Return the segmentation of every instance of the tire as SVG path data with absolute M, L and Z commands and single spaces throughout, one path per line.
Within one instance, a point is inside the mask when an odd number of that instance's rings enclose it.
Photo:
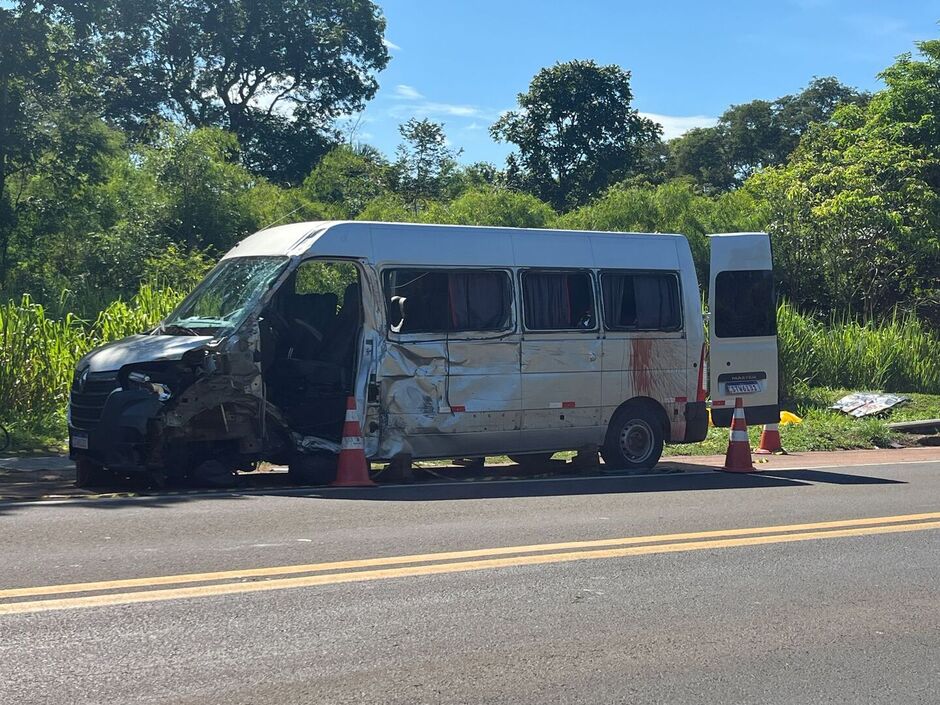
M 288 466 L 288 476 L 292 484 L 313 485 L 324 485 L 332 483 L 336 479 L 337 471 L 337 456 L 332 454 L 325 453 L 313 455 L 295 455 Z
M 550 452 L 537 453 L 513 455 L 508 455 L 509 459 L 513 462 L 519 465 L 524 469 L 529 470 L 535 470 L 544 469 L 551 459 L 554 453 Z
M 609 425 L 605 442 L 600 452 L 606 465 L 616 469 L 651 469 L 656 465 L 662 454 L 664 443 L 664 432 L 662 418 L 650 404 L 630 403 L 616 412 Z
M 116 482 L 117 478 L 115 474 L 103 466 L 87 458 L 79 458 L 75 461 L 76 469 L 76 478 L 75 483 L 76 487 L 88 489 L 92 488 L 112 487 Z

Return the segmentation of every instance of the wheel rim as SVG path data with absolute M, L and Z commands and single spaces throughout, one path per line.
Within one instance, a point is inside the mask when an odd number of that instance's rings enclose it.
M 654 446 L 654 434 L 649 424 L 641 419 L 633 419 L 625 423 L 620 434 L 620 449 L 625 459 L 633 463 L 641 463 L 645 461 L 652 455 Z

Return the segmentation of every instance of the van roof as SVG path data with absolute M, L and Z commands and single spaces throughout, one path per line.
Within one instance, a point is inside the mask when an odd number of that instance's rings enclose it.
M 226 253 L 225 258 L 270 255 L 302 256 L 306 254 L 328 256 L 366 258 L 380 265 L 391 263 L 457 265 L 589 267 L 677 268 L 679 258 L 678 249 L 688 250 L 688 243 L 683 235 L 511 228 L 457 225 L 442 225 L 361 221 L 310 221 L 272 227 L 250 235 Z M 630 241 L 629 262 L 625 262 L 625 240 Z

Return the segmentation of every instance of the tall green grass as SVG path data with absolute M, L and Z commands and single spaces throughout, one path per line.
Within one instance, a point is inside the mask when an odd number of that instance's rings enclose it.
M 27 296 L 0 306 L 0 419 L 21 425 L 41 422 L 64 411 L 75 363 L 84 353 L 103 343 L 147 330 L 167 314 L 183 296 L 170 288 L 158 290 L 146 285 L 129 301 L 117 300 L 107 305 L 93 321 L 85 321 L 71 314 L 58 318 L 51 317 L 45 307 Z
M 800 313 L 787 303 L 778 308 L 778 332 L 782 380 L 785 392 L 797 384 L 892 392 L 909 392 L 940 393 L 940 338 L 930 333 L 916 317 L 896 315 L 890 319 L 879 323 L 860 323 L 845 316 L 835 316 L 824 322 Z

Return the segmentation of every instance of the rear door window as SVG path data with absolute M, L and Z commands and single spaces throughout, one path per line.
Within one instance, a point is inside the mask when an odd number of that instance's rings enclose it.
M 403 268 L 384 271 L 384 288 L 390 328 L 393 332 L 407 333 L 478 331 L 496 331 L 508 329 L 512 324 L 512 294 L 509 275 L 506 271 L 465 269 L 449 270 Z
M 681 329 L 681 311 L 678 280 L 677 275 L 671 272 L 603 272 L 602 277 L 602 289 L 606 327 L 610 330 L 635 331 L 675 331 Z
M 591 275 L 586 272 L 574 272 L 527 270 L 522 275 L 525 326 L 528 330 L 539 331 L 562 330 L 592 330 L 596 328 L 595 301 Z
M 771 270 L 745 270 L 741 271 L 722 271 L 717 274 L 715 281 L 714 305 L 715 335 L 719 338 L 761 337 L 776 335 L 776 317 L 773 275 Z

